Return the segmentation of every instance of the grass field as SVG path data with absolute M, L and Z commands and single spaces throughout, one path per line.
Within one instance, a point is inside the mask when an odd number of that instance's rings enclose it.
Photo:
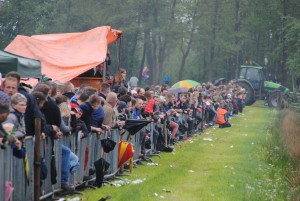
M 107 185 L 100 189 L 84 191 L 83 200 L 95 201 L 108 195 L 112 196 L 111 200 L 134 201 L 161 200 L 184 201 L 231 200 L 289 200 L 286 181 L 281 175 L 279 169 L 272 164 L 268 164 L 266 159 L 267 151 L 265 146 L 270 138 L 270 125 L 276 115 L 277 111 L 258 105 L 246 107 L 244 113 L 231 119 L 232 127 L 223 129 L 215 128 L 206 129 L 204 133 L 193 138 L 189 141 L 187 141 L 175 146 L 176 150 L 172 153 L 162 153 L 161 158 L 153 157 L 154 163 L 158 163 L 158 166 L 148 166 L 146 162 L 133 170 L 133 174 L 122 178 L 134 181 L 141 179 L 142 183 L 122 185 L 120 188 L 113 185 Z M 212 141 L 204 140 L 206 138 L 212 139 Z

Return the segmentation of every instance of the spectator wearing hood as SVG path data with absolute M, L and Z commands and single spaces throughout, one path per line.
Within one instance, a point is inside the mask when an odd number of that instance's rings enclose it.
M 128 86 L 129 90 L 130 90 L 138 86 L 138 83 L 139 81 L 137 77 L 133 76 L 134 77 L 131 77 L 128 83 Z

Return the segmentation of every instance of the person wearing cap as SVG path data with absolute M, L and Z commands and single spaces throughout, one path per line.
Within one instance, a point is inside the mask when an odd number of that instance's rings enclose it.
M 120 101 L 118 105 L 118 119 L 124 121 L 128 118 L 127 114 L 126 113 L 127 106 L 126 102 L 122 101 Z

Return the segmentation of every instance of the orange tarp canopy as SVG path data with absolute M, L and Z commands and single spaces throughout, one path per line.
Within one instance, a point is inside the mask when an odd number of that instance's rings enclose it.
M 122 31 L 112 29 L 108 26 L 104 26 L 102 27 L 98 27 L 85 32 L 75 33 L 49 34 L 43 35 L 35 35 L 30 37 L 19 35 L 5 48 L 5 51 L 18 55 L 38 60 L 40 60 L 42 65 L 42 73 L 55 80 L 64 81 L 68 81 L 105 61 L 107 52 L 108 45 L 116 41 L 122 35 Z

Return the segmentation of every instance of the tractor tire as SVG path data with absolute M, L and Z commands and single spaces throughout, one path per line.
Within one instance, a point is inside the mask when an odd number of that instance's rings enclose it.
M 256 99 L 255 98 L 255 94 L 254 90 L 250 85 L 245 82 L 238 82 L 237 84 L 243 88 L 245 89 L 245 98 L 244 100 L 246 105 L 253 105 L 251 104 L 255 103 Z
M 274 107 L 275 109 L 278 105 L 278 101 L 277 103 L 278 98 L 277 93 L 271 93 L 268 97 L 267 102 L 269 107 Z

